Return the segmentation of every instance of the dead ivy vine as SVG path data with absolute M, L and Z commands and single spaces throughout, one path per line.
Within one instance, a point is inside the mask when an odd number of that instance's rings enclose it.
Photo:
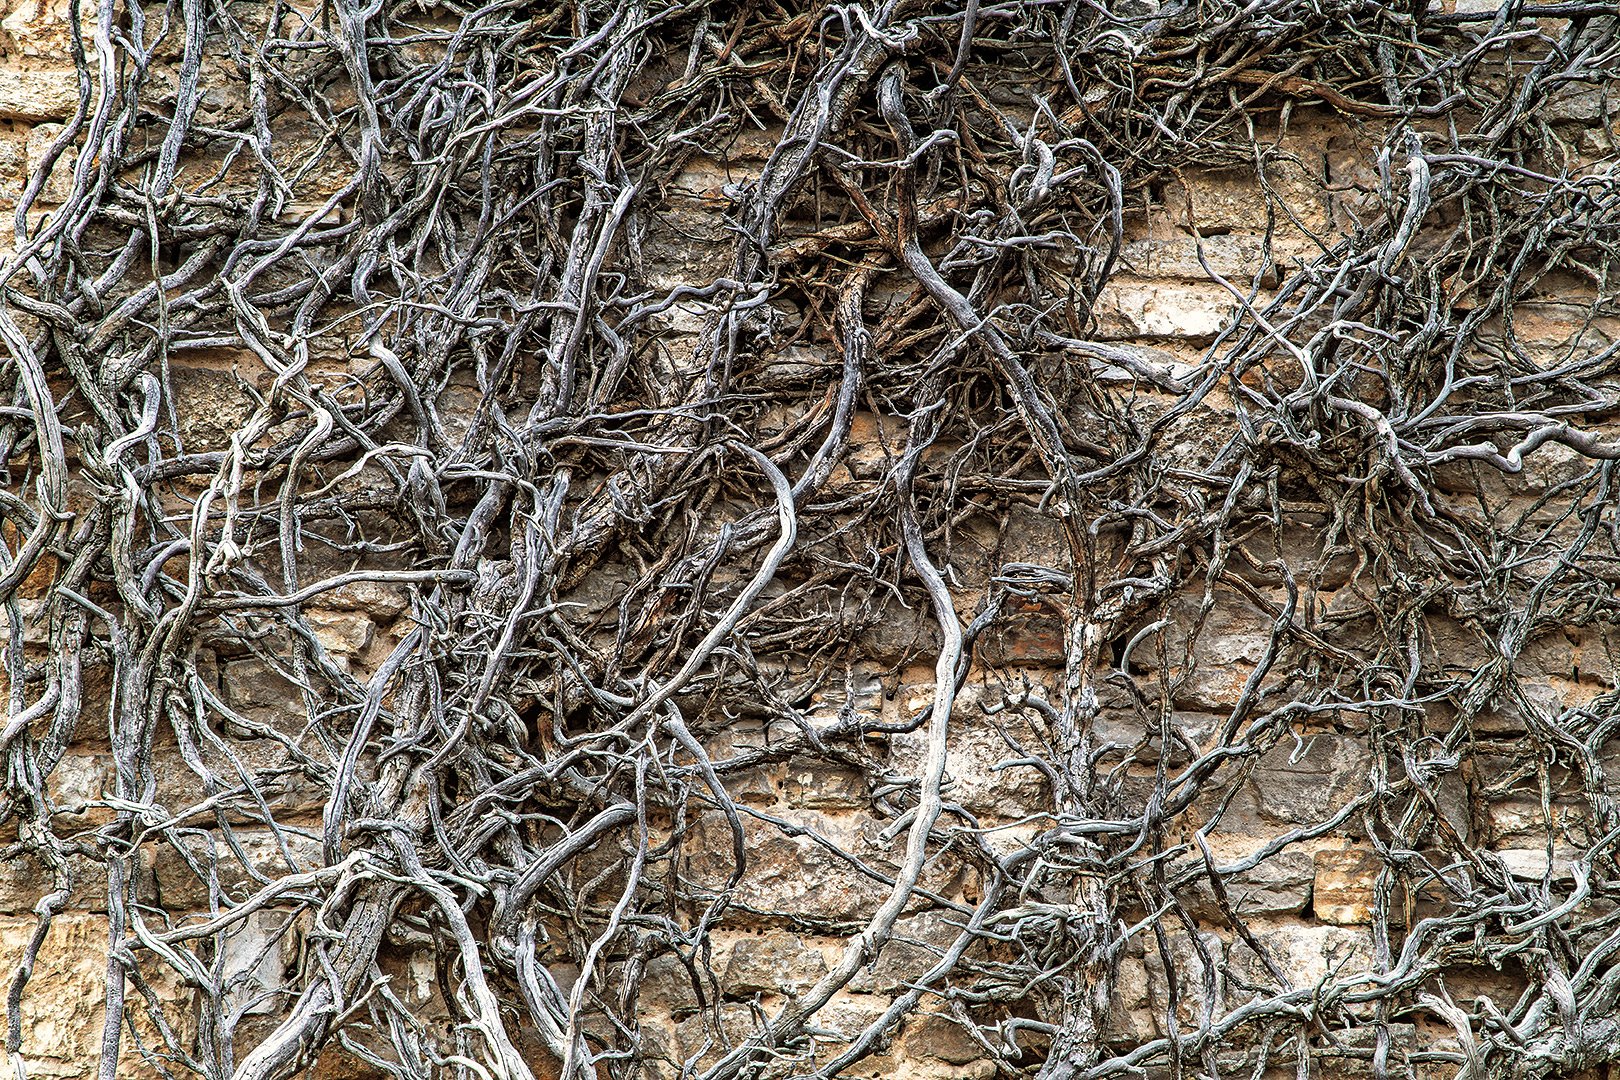
M 852 1076 L 925 1006 L 953 1017 L 1003 1076 L 1311 1074 L 1327 1050 L 1364 1060 L 1379 1079 L 1423 1067 L 1464 1077 L 1558 1076 L 1620 1057 L 1613 688 L 1552 697 L 1527 674 L 1526 651 L 1567 631 L 1605 642 L 1619 620 L 1615 145 L 1620 20 L 1607 2 L 1440 9 L 1354 0 L 1102 0 L 492 4 L 74 1 L 81 102 L 23 192 L 4 269 L 0 590 L 7 616 L 6 872 L 38 875 L 37 930 L 10 982 L 6 1052 L 29 1076 L 21 1016 L 51 924 L 72 910 L 104 910 L 109 946 L 100 1077 L 139 1057 L 166 1075 L 279 1080 L 337 1052 L 395 1078 Z M 1202 277 L 1229 289 L 1232 316 L 1195 356 L 1110 336 L 1105 290 L 1126 268 L 1127 226 L 1199 170 L 1226 170 L 1262 196 L 1260 253 L 1239 277 L 1196 246 Z M 1307 985 L 1276 964 L 1224 886 L 1277 854 L 1335 834 L 1357 834 L 1377 856 L 1370 945 Z M 1261 756 L 1318 730 L 1354 733 L 1371 763 L 1349 801 L 1234 864 L 1209 843 Z M 711 961 L 714 932 L 741 923 L 844 940 L 833 964 L 798 995 L 738 1005 Z M 792 760 L 852 773 L 886 843 L 860 850 L 737 794 L 742 779 Z M 1271 625 L 1236 704 L 1196 736 L 1177 719 L 1207 619 L 1237 594 Z M 748 873 L 765 836 L 806 837 L 864 885 L 853 917 L 763 908 Z M 1045 797 L 1013 832 L 956 802 L 948 736 L 969 724 L 1005 725 L 1008 768 L 1038 774 Z M 829 1036 L 837 997 L 921 907 L 945 913 L 955 941 L 876 1018 Z M 1316 191 L 1329 231 L 1279 193 L 1299 170 L 1284 136 L 1314 116 L 1354 131 L 1362 169 Z M 408 595 L 405 632 L 366 670 L 335 654 L 319 620 L 337 595 Z M 1056 624 L 1063 660 L 1047 684 L 1008 675 L 998 700 L 961 698 L 988 642 L 1044 619 Z M 1529 790 L 1547 826 L 1547 873 L 1526 879 L 1479 840 L 1478 807 Z M 1157 1037 L 1125 1040 L 1109 1026 L 1120 964 L 1146 947 L 1169 959 Z M 916 612 L 914 637 L 880 677 L 932 666 L 926 705 L 874 713 L 858 688 L 881 635 Z M 638 999 L 648 967 L 671 957 L 700 1004 L 697 1044 L 670 1051 Z M 186 378 L 229 354 L 250 404 L 210 443 L 186 426 Z M 965 535 L 1053 522 L 1056 558 L 977 566 Z M 445 1025 L 407 1006 L 388 966 L 409 950 L 431 957 Z M 221 688 L 220 666 L 252 664 L 288 689 L 278 711 L 254 711 Z M 57 784 L 73 746 L 102 746 L 114 779 L 87 802 Z M 1204 889 L 1220 932 L 1261 960 L 1228 974 L 1187 898 Z M 1447 973 L 1478 968 L 1518 979 L 1512 999 L 1453 998 Z M 1568 345 L 1541 348 L 1524 320 L 1561 302 Z M 296 946 L 289 981 L 265 987 L 252 973 Z M 1417 1018 L 1451 1036 L 1429 1051 L 1400 1041 Z M 925 749 L 907 770 L 884 747 L 902 734 Z M 1485 750 L 1503 716 L 1523 725 L 1504 752 Z M 176 877 L 202 890 L 199 910 L 177 908 Z M 1283 234 L 1313 238 L 1305 257 L 1278 255 Z M 704 194 L 681 184 L 735 170 Z

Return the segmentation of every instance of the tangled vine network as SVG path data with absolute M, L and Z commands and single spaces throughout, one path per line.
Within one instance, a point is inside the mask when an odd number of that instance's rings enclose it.
M 1620 225 L 1613 134 L 1620 20 L 1606 1 L 1450 7 L 1337 0 L 1066 0 L 461 3 L 108 2 L 72 10 L 81 103 L 25 186 L 2 271 L 4 546 L 6 865 L 38 868 L 37 928 L 8 981 L 6 1050 L 26 1077 L 20 1012 L 39 989 L 52 924 L 76 909 L 104 912 L 109 954 L 98 1072 L 273 1080 L 341 1054 L 380 1075 L 498 1078 L 856 1076 L 924 1014 L 944 1017 L 1003 1076 L 1311 1075 L 1325 1047 L 1348 1047 L 1371 1075 L 1557 1076 L 1620 1058 L 1620 821 L 1605 760 L 1620 714 L 1612 678 L 1585 695 L 1548 695 L 1525 659 L 1560 635 L 1602 644 L 1618 625 L 1620 348 L 1612 261 Z M 1231 315 L 1193 351 L 1154 348 L 1103 331 L 1132 225 L 1195 172 L 1246 177 L 1263 241 L 1241 276 L 1215 266 L 1192 211 L 1176 222 Z M 1352 831 L 1373 855 L 1368 948 L 1305 983 L 1274 962 L 1226 884 L 1319 837 Z M 1234 863 L 1210 844 L 1263 756 L 1325 731 L 1365 748 L 1351 797 Z M 1211 625 L 1234 595 L 1264 613 L 1265 633 L 1234 702 L 1198 733 L 1180 722 Z M 740 927 L 831 941 L 828 963 L 792 995 L 733 992 L 712 943 Z M 952 740 L 969 725 L 1004 732 L 1002 769 L 1026 771 L 1042 795 L 1009 824 L 957 801 Z M 790 837 L 847 871 L 853 902 L 834 912 L 762 903 L 749 884 L 771 837 Z M 793 761 L 853 779 L 861 842 L 745 796 L 746 779 Z M 1316 192 L 1338 224 L 1323 232 L 1274 195 L 1298 163 L 1286 134 L 1302 122 L 1338 124 L 1366 167 Z M 1482 843 L 1467 817 L 1493 798 L 1527 794 L 1570 869 L 1526 874 Z M 941 913 L 949 935 L 873 1014 L 847 1024 L 837 1007 L 919 910 Z M 335 595 L 399 596 L 403 629 L 366 665 L 335 656 L 325 620 Z M 1164 958 L 1166 994 L 1151 1037 L 1116 1031 L 1122 965 L 1147 951 Z M 227 355 L 243 408 L 211 442 L 187 424 L 187 379 Z M 984 659 L 995 641 L 1043 625 L 1061 644 L 1046 681 Z M 90 740 L 111 762 L 107 790 L 76 800 L 58 782 L 69 750 Z M 642 998 L 662 970 L 697 1002 L 677 1045 Z M 993 558 L 979 541 L 1035 524 L 1055 538 L 1048 558 Z M 250 708 L 221 681 L 250 664 L 287 689 L 275 708 Z M 403 1001 L 397 963 L 425 955 L 441 1018 Z M 1557 302 L 1570 343 L 1550 351 L 1529 340 L 1530 310 Z M 1240 975 L 1210 951 L 1237 943 L 1260 959 Z M 1494 996 L 1456 991 L 1465 971 L 1494 972 Z M 287 978 L 266 987 L 248 975 L 290 951 Z M 1557 118 L 1573 99 L 1591 105 L 1577 129 Z

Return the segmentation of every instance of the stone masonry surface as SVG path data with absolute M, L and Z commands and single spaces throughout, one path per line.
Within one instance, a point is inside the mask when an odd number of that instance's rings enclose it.
M 769 1078 L 1598 1077 L 1620 1059 L 1620 499 L 1620 323 L 1614 261 L 1620 234 L 1620 19 L 1609 4 L 1203 2 L 523 4 L 9 0 L 0 21 L 0 199 L 14 228 L 0 260 L 0 594 L 5 688 L 0 917 L 5 1066 L 30 1078 Z

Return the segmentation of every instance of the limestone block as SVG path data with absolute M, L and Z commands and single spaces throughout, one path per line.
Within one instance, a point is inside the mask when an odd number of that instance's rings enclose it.
M 1191 641 L 1192 668 L 1184 667 L 1189 635 L 1193 632 L 1203 598 L 1190 594 L 1178 597 L 1164 614 L 1171 620 L 1162 635 L 1177 682 L 1175 704 L 1185 710 L 1221 712 L 1238 702 L 1250 674 L 1264 657 L 1271 640 L 1273 623 L 1271 616 L 1246 599 L 1225 590 L 1216 590 L 1213 608 L 1208 612 Z M 1157 645 L 1151 638 L 1137 647 L 1130 657 L 1131 671 L 1150 674 L 1157 668 Z M 1279 644 L 1279 658 L 1288 641 L 1286 635 Z
M 747 862 L 745 873 L 737 888 L 737 901 L 748 908 L 835 920 L 852 920 L 870 911 L 886 893 L 886 888 L 806 834 L 790 835 L 767 823 L 751 822 L 745 823 Z M 688 877 L 701 887 L 719 889 L 726 885 L 733 867 L 731 833 L 723 816 L 711 813 L 694 827 L 687 847 L 689 862 Z M 795 820 L 864 859 L 878 858 L 882 866 L 890 861 L 860 834 L 858 824 L 834 820 L 814 810 L 795 813 Z
M 848 449 L 843 460 L 853 477 L 864 479 L 880 479 L 894 466 L 904 450 L 907 428 L 902 418 L 857 410 L 851 417 Z
M 678 1024 L 676 1040 L 683 1058 L 697 1058 L 700 1067 L 706 1067 L 720 1058 L 725 1052 L 746 1039 L 758 1029 L 755 1012 L 749 1006 L 738 1003 L 723 1003 L 715 1010 L 707 1010 L 693 1014 Z
M 389 621 L 403 613 L 409 605 L 409 592 L 406 586 L 377 581 L 355 581 L 322 593 L 322 605 L 339 610 L 363 612 L 378 624 Z
M 294 935 L 288 930 L 289 915 L 261 909 L 251 913 L 222 937 L 221 956 L 228 1008 L 244 1010 L 247 1015 L 272 1015 L 278 1011 L 279 1001 L 275 995 L 287 986 L 296 947 Z
M 664 953 L 650 959 L 643 969 L 638 991 L 638 1001 L 644 1007 L 664 1012 L 676 1017 L 687 1015 L 712 1002 L 712 989 L 704 981 L 702 1000 L 694 980 L 694 970 L 699 980 L 705 979 L 701 966 L 690 968 L 674 953 Z
M 1121 340 L 1137 338 L 1179 338 L 1206 340 L 1214 337 L 1230 322 L 1235 298 L 1216 284 L 1174 284 L 1157 281 L 1132 280 L 1120 276 L 1109 283 L 1099 295 L 1095 309 L 1099 324 L 1099 337 L 1105 340 Z
M 1225 1001 L 1225 943 L 1214 933 L 1200 933 L 1196 944 L 1180 926 L 1167 930 L 1169 949 L 1168 965 L 1165 955 L 1150 943 L 1144 958 L 1144 968 L 1147 974 L 1149 1004 L 1157 1023 L 1169 1013 L 1170 1003 L 1168 967 L 1174 970 L 1178 995 L 1177 1021 L 1182 1024 L 1196 1024 L 1208 1000 L 1218 1010 Z
M 866 806 L 868 802 L 866 782 L 861 772 L 801 754 L 788 762 L 783 787 L 783 798 L 794 806 L 822 809 L 854 809 Z
M 1548 118 L 1552 120 L 1590 124 L 1603 121 L 1613 123 L 1620 115 L 1620 102 L 1612 88 L 1604 86 L 1585 86 L 1575 83 L 1560 87 L 1548 100 L 1545 107 Z
M 1164 206 L 1171 220 L 1180 227 L 1197 229 L 1206 236 L 1264 228 L 1270 210 L 1275 212 L 1280 224 L 1290 232 L 1288 213 L 1307 228 L 1319 232 L 1329 227 L 1327 196 L 1320 190 L 1324 179 L 1309 173 L 1296 163 L 1274 160 L 1265 171 L 1270 191 L 1251 170 L 1205 170 L 1188 174 L 1185 182 L 1174 183 L 1164 192 Z
M 1224 877 L 1223 883 L 1228 900 L 1234 912 L 1241 917 L 1270 914 L 1287 914 L 1300 912 L 1311 900 L 1314 871 L 1312 858 L 1307 852 L 1286 850 L 1271 856 L 1250 869 Z M 1200 881 L 1188 907 L 1200 918 L 1220 918 L 1220 911 L 1207 878 Z
M 828 970 L 824 957 L 818 950 L 808 947 L 797 936 L 769 936 L 742 938 L 732 948 L 723 981 L 727 994 L 782 993 L 797 996 L 809 989 Z
M 1261 815 L 1289 824 L 1316 824 L 1330 817 L 1367 786 L 1370 755 L 1362 740 L 1331 734 L 1303 735 L 1299 741 L 1286 737 L 1262 757 L 1252 776 Z M 1340 829 L 1351 834 L 1360 826 L 1353 816 Z
M 1522 792 L 1491 801 L 1486 805 L 1485 814 L 1492 836 L 1498 840 L 1511 841 L 1503 847 L 1528 848 L 1543 846 L 1550 831 L 1557 839 L 1588 825 L 1588 810 L 1580 801 L 1554 799 L 1549 806 L 1550 817 L 1544 815 L 1539 795 L 1529 792 Z
M 957 939 L 964 918 L 943 911 L 928 911 L 898 919 L 892 937 L 874 962 L 857 972 L 849 985 L 850 991 L 880 994 L 894 994 L 922 977 Z
M 73 42 L 70 18 L 70 0 L 13 0 L 5 5 L 7 12 L 0 22 L 0 32 L 10 56 L 20 56 L 35 60 L 51 60 L 71 64 Z M 79 15 L 84 35 L 87 39 L 98 22 L 98 4 L 93 0 L 78 0 Z
M 1098 714 L 1093 729 L 1099 744 L 1111 743 L 1119 749 L 1103 759 L 1109 761 L 1128 752 L 1138 765 L 1155 765 L 1165 752 L 1158 717 L 1120 708 L 1104 708 Z M 1183 736 L 1196 747 L 1205 748 L 1227 718 L 1219 714 L 1177 710 L 1170 715 L 1171 741 L 1168 750 L 1168 760 L 1173 768 L 1189 763 L 1188 753 L 1180 740 Z
M 877 611 L 873 622 L 858 637 L 859 655 L 865 660 L 879 665 L 892 666 L 933 658 L 939 647 L 939 633 L 936 620 L 924 604 L 914 604 L 906 609 L 892 596 L 885 596 L 877 602 Z
M 75 155 L 71 148 L 59 155 L 37 198 L 39 202 L 55 205 L 66 201 L 72 193 Z M 43 123 L 35 126 L 29 133 L 26 144 L 28 179 L 42 171 L 48 153 L 63 129 L 63 125 L 58 123 Z
M 79 99 L 77 74 L 71 69 L 48 71 L 0 71 L 0 118 L 36 121 L 65 119 L 73 113 Z
M 734 800 L 749 805 L 763 805 L 774 803 L 777 797 L 770 770 L 762 765 L 744 769 L 728 768 L 727 763 L 763 749 L 768 743 L 764 724 L 756 720 L 735 720 L 711 736 L 703 739 L 704 748 L 721 778 L 725 788 Z M 677 758 L 683 763 L 693 760 L 690 755 L 679 753 Z
M 637 1016 L 640 1039 L 640 1047 L 646 1066 L 646 1074 L 655 1078 L 671 1077 L 677 1075 L 682 1057 L 678 1043 L 675 1025 L 652 1015 Z
M 106 921 L 97 915 L 69 914 L 54 918 L 21 1001 L 21 1050 L 16 1061 L 0 1049 L 0 1068 L 40 1080 L 75 1080 L 96 1076 L 102 1040 L 108 941 Z M 164 1045 L 147 1018 L 140 996 L 130 991 L 117 1073 L 121 1078 L 158 1078 L 165 1072 L 143 1061 L 133 1045 L 127 1025 L 131 1019 L 148 1047 Z M 172 1006 L 166 1015 L 183 1047 L 190 1036 L 193 1023 L 179 979 L 170 970 L 147 963 L 141 973 Z M 33 918 L 0 918 L 0 966 L 10 973 L 22 957 L 37 924 Z
M 1117 967 L 1104 1036 L 1112 1043 L 1139 1044 L 1157 1037 L 1157 1030 L 1150 995 L 1148 971 L 1143 959 L 1135 957 L 1123 957 Z
M 1370 934 L 1363 930 L 1337 926 L 1281 921 L 1266 926 L 1254 925 L 1255 936 L 1293 988 L 1316 986 L 1326 979 L 1336 981 L 1353 980 L 1357 973 L 1368 969 L 1372 954 Z M 1276 986 L 1276 981 L 1265 964 L 1242 941 L 1231 946 L 1229 962 L 1234 973 L 1258 986 Z
M 22 851 L 12 858 L 0 863 L 0 915 L 30 915 L 42 899 L 56 888 L 56 879 L 49 863 L 32 852 Z M 77 913 L 106 911 L 108 899 L 108 877 L 105 862 L 75 854 L 67 857 L 67 868 L 71 878 L 71 890 L 63 910 Z M 156 895 L 151 851 L 142 850 L 124 869 L 133 875 L 136 895 L 142 902 L 150 902 Z
M 234 793 L 221 799 L 218 807 L 232 824 L 252 824 L 263 820 L 258 797 L 244 790 L 240 769 L 253 779 L 266 803 L 279 819 L 317 820 L 328 793 L 327 786 L 305 773 L 281 743 L 270 739 L 236 739 L 228 741 L 229 757 L 211 742 L 202 742 L 195 748 L 201 764 L 211 773 L 218 786 L 211 791 L 174 746 L 155 749 L 153 770 L 157 783 L 154 801 L 172 815 L 229 791 Z M 315 744 L 317 740 L 310 736 L 305 744 Z
M 1018 818 L 1031 807 L 1044 805 L 1048 795 L 1046 778 L 1037 768 L 1020 762 L 1043 743 L 1028 722 L 1008 710 L 991 718 L 982 712 L 979 705 L 999 702 L 1002 693 L 995 687 L 970 683 L 960 691 L 948 734 L 946 771 L 947 797 L 988 818 Z M 891 768 L 905 776 L 920 777 L 926 766 L 928 735 L 926 725 L 911 732 L 894 734 L 890 740 Z M 913 716 L 931 701 L 932 686 L 912 688 L 904 703 Z
M 1060 614 L 1050 605 L 1033 598 L 1027 599 L 1011 596 L 1004 601 L 1001 616 L 981 638 L 977 649 L 978 655 L 987 665 L 996 666 L 1049 664 L 1061 665 L 1066 657 L 1067 647 L 1064 622 Z
M 817 687 L 805 712 L 817 728 L 832 726 L 852 715 L 864 719 L 879 720 L 884 710 L 884 687 L 881 669 L 868 663 L 846 668 L 841 677 L 834 675 Z
M 242 431 L 253 411 L 253 403 L 246 393 L 236 372 L 227 368 L 175 364 L 169 384 L 173 395 L 182 447 L 188 454 L 223 450 L 230 446 L 232 437 Z M 221 357 L 221 363 L 230 363 L 229 358 Z M 244 358 L 243 363 L 258 363 Z
M 829 1034 L 821 1037 L 821 1041 L 831 1044 L 848 1042 L 880 1018 L 888 1004 L 888 998 L 842 991 L 835 995 L 816 1017 L 816 1026 Z
M 1285 517 L 1281 532 L 1281 547 L 1280 551 L 1269 528 L 1258 530 L 1240 545 L 1247 558 L 1233 558 L 1230 565 L 1237 574 L 1257 584 L 1276 587 L 1285 585 L 1282 567 L 1286 566 L 1302 589 L 1311 584 L 1314 576 L 1320 571 L 1319 587 L 1324 590 L 1337 590 L 1349 582 L 1358 560 L 1342 534 L 1331 550 L 1325 550 L 1326 532 L 1329 522 L 1327 515 L 1298 514 Z
M 354 657 L 371 645 L 376 625 L 362 613 L 328 610 L 311 610 L 304 613 L 315 637 L 327 652 L 338 657 Z
M 307 833 L 282 830 L 287 852 L 283 852 L 270 829 L 234 829 L 235 849 L 214 833 L 197 830 L 180 834 L 185 853 L 166 843 L 155 852 L 155 867 L 158 889 L 164 908 L 175 914 L 209 909 L 210 880 L 215 881 L 221 893 L 240 902 L 273 880 L 291 873 L 311 871 L 321 865 L 321 840 Z
M 793 345 L 771 353 L 757 377 L 758 384 L 768 389 L 784 389 L 820 385 L 830 379 L 839 380 L 842 359 L 827 348 Z
M 254 708 L 296 709 L 301 707 L 300 691 L 294 683 L 279 671 L 259 659 L 243 659 L 229 662 L 223 665 L 223 680 L 227 703 L 237 708 L 249 709 Z
M 955 1065 L 966 1065 L 986 1056 L 984 1049 L 953 1017 L 939 1013 L 923 1013 L 907 1019 L 898 1048 L 899 1057 L 933 1059 Z
M 1583 849 L 1561 844 L 1554 846 L 1550 854 L 1545 847 L 1500 849 L 1495 852 L 1509 873 L 1516 878 L 1529 881 L 1541 881 L 1545 879 L 1556 881 L 1568 881 L 1574 878 L 1573 862 L 1583 854 Z
M 1375 887 L 1384 863 L 1373 852 L 1360 847 L 1340 850 L 1324 850 L 1316 853 L 1312 909 L 1318 920 L 1337 925 L 1365 924 L 1372 922 Z
M 111 810 L 93 808 L 90 804 L 103 799 L 115 786 L 115 776 L 112 762 L 108 757 L 98 753 L 67 752 L 63 755 L 50 775 L 48 786 L 58 809 L 68 815 L 66 820 L 78 824 L 98 823 L 110 819 Z
M 1237 233 L 1208 236 L 1201 240 L 1184 230 L 1173 227 L 1161 215 L 1139 238 L 1131 239 L 1123 246 L 1120 257 L 1120 272 L 1141 276 L 1204 280 L 1210 277 L 1203 264 L 1240 287 L 1247 287 L 1252 276 L 1263 265 L 1265 254 L 1263 237 Z M 1200 262 L 1200 246 L 1204 258 Z

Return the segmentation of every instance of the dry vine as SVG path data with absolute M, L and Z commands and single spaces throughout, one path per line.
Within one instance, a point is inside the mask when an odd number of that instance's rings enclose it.
M 16 865 L 45 866 L 36 937 L 10 985 L 8 1053 L 22 1051 L 18 1013 L 50 922 L 103 882 L 110 949 L 100 1075 L 111 1080 L 130 1044 L 167 1075 L 280 1079 L 334 1046 L 394 1077 L 846 1076 L 921 1008 L 947 1007 L 1004 1075 L 1246 1074 L 1313 1065 L 1324 1046 L 1356 1048 L 1380 1078 L 1408 1067 L 1391 1031 L 1418 1015 L 1457 1033 L 1427 1063 L 1466 1076 L 1552 1076 L 1620 1057 L 1617 816 L 1601 756 L 1616 727 L 1615 690 L 1560 708 L 1521 680 L 1520 654 L 1551 631 L 1616 626 L 1616 346 L 1596 334 L 1616 312 L 1611 260 L 1620 220 L 1613 145 L 1572 145 L 1549 103 L 1594 95 L 1607 132 L 1620 29 L 1610 3 L 1510 4 L 1483 15 L 1347 0 L 746 4 L 252 4 L 108 2 L 79 31 L 82 104 L 52 148 L 60 208 L 32 213 L 50 171 L 31 178 L 4 270 L 4 595 L 8 622 L 5 820 Z M 1126 223 L 1188 169 L 1242 169 L 1262 186 L 1288 165 L 1279 134 L 1304 114 L 1338 116 L 1362 133 L 1374 183 L 1331 194 L 1345 227 L 1297 265 L 1269 261 L 1230 286 L 1236 315 L 1195 363 L 1101 339 L 1098 297 L 1119 268 Z M 1263 960 L 1223 992 L 1186 896 L 1208 889 L 1233 940 L 1266 957 L 1221 884 L 1302 840 L 1360 829 L 1380 856 L 1371 954 L 1304 986 Z M 816 837 L 870 887 L 855 919 L 759 909 L 745 882 L 759 837 L 805 829 L 733 796 L 736 778 L 792 759 L 858 772 L 893 858 Z M 1257 760 L 1283 741 L 1317 730 L 1356 732 L 1373 764 L 1356 798 L 1239 865 L 1221 865 L 1206 841 Z M 848 940 L 819 982 L 729 1028 L 709 938 L 737 919 Z M 1235 589 L 1271 613 L 1270 639 L 1236 706 L 1201 740 L 1172 717 L 1205 619 Z M 946 737 L 953 726 L 996 722 L 1027 735 L 1007 764 L 1040 774 L 1049 798 L 1012 844 L 953 801 Z M 1530 785 L 1580 850 L 1572 879 L 1516 877 L 1458 821 L 1446 784 L 1466 772 L 1482 800 Z M 919 908 L 946 912 L 957 939 L 875 1022 L 828 1039 L 825 1009 Z M 329 656 L 309 613 L 355 586 L 408 586 L 411 631 L 363 678 Z M 187 358 L 227 348 L 251 356 L 254 408 L 225 444 L 188 446 L 174 403 Z M 971 708 L 956 699 L 984 641 L 1041 617 L 1062 620 L 1062 677 Z M 877 720 L 854 686 L 874 632 L 914 610 L 933 697 L 916 715 Z M 672 954 L 702 1003 L 710 1045 L 660 1061 L 637 999 L 645 969 Z M 1173 957 L 1164 1037 L 1125 1043 L 1107 1031 L 1114 973 L 1143 944 Z M 670 185 L 764 132 L 763 166 L 724 188 L 724 233 L 681 247 Z M 975 569 L 959 537 L 1019 513 L 1059 523 L 1063 558 Z M 255 658 L 287 680 L 292 721 L 247 714 L 221 694 L 213 660 Z M 1583 335 L 1551 364 L 1516 337 L 1515 310 L 1547 295 L 1580 296 Z M 64 804 L 51 781 L 69 746 L 105 729 L 117 786 L 91 806 Z M 449 1026 L 414 1017 L 382 972 L 406 946 L 432 954 Z M 269 952 L 300 941 L 293 984 L 256 992 L 230 942 L 252 920 Z M 1492 498 L 1557 443 L 1573 464 L 1515 521 Z M 206 913 L 169 910 L 145 868 L 180 858 L 207 891 Z M 1485 966 L 1515 973 L 1517 998 L 1453 1001 L 1445 974 Z M 1511 759 L 1476 762 L 1479 723 L 1508 710 L 1527 727 Z M 856 414 L 898 417 L 869 473 L 850 479 Z M 1329 562 L 1350 560 L 1352 605 L 1313 600 Z M 1432 647 L 1437 613 L 1477 631 L 1470 656 Z M 286 845 L 270 877 L 238 844 L 247 829 Z M 923 736 L 916 773 L 894 769 L 885 741 Z M 1287 534 L 1305 511 L 1326 523 L 1307 560 Z M 1137 724 L 1135 746 L 1100 733 L 1105 714 Z M 177 747 L 190 783 L 159 775 L 163 747 Z M 310 789 L 325 808 L 318 824 L 288 811 Z

